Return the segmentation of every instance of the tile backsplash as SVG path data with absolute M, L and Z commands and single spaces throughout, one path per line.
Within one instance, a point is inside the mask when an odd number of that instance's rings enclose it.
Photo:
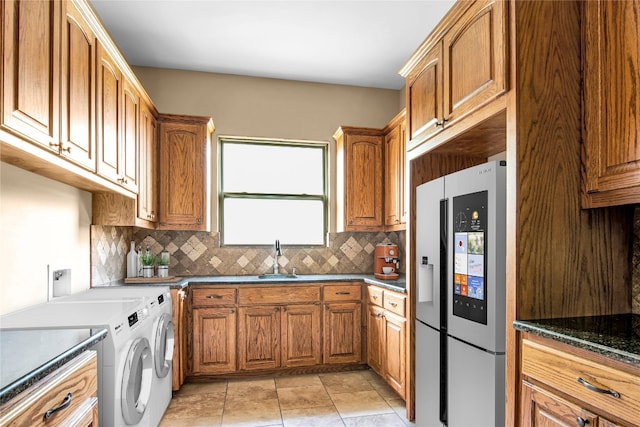
M 91 227 L 91 238 L 92 286 L 123 279 L 126 275 L 126 257 L 132 240 L 136 242 L 136 246 L 144 248 L 148 245 L 153 253 L 157 254 L 164 250 L 170 251 L 171 259 L 169 270 L 171 275 L 177 276 L 212 275 L 254 275 L 272 272 L 273 258 L 273 248 L 269 246 L 243 247 L 220 247 L 219 235 L 215 233 L 183 231 L 150 230 L 129 227 L 95 226 Z M 279 258 L 280 272 L 290 273 L 294 267 L 298 274 L 359 274 L 372 272 L 375 247 L 377 243 L 390 242 L 398 245 L 400 252 L 400 271 L 405 272 L 404 248 L 405 244 L 405 231 L 384 233 L 333 233 L 329 235 L 329 243 L 327 247 L 306 247 L 296 246 L 288 247 L 283 241 L 282 254 Z
M 129 227 L 91 226 L 91 282 L 92 286 L 123 279 L 126 275 L 126 255 L 129 251 L 130 241 L 134 240 L 139 247 L 149 245 L 154 254 L 166 249 L 171 253 L 170 274 L 178 276 L 207 275 L 254 275 L 272 271 L 273 249 L 265 247 L 220 247 L 219 235 L 203 232 L 171 231 L 155 231 Z M 294 266 L 298 274 L 357 273 L 371 273 L 373 269 L 373 255 L 376 243 L 389 242 L 398 244 L 401 255 L 400 271 L 405 272 L 406 261 L 404 257 L 405 232 L 385 233 L 340 233 L 330 234 L 328 247 L 288 247 L 283 244 L 283 255 L 278 262 L 284 272 L 290 272 Z M 640 207 L 636 207 L 634 216 L 632 270 L 632 304 L 634 313 L 640 314 Z

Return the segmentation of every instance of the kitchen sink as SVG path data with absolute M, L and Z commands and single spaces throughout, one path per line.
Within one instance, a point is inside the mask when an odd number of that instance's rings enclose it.
M 263 274 L 258 276 L 259 279 L 287 279 L 298 278 L 298 275 L 294 274 Z

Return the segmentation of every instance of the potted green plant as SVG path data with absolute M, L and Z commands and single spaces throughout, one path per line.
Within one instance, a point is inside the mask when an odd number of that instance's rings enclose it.
M 158 277 L 168 277 L 169 275 L 168 270 L 170 262 L 170 256 L 169 252 L 165 250 L 165 251 L 161 252 L 161 253 L 158 259 Z
M 149 278 L 154 276 L 154 266 L 156 258 L 155 254 L 150 251 L 148 247 L 147 247 L 146 251 L 140 254 L 139 255 L 142 266 L 143 273 L 143 277 Z

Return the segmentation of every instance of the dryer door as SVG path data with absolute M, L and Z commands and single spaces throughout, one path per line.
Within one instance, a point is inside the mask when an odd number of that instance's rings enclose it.
M 130 347 L 125 362 L 122 384 L 121 404 L 123 417 L 125 421 L 128 425 L 137 425 L 142 418 L 149 403 L 151 392 L 153 373 L 153 366 L 151 348 L 149 342 L 146 338 L 137 338 Z
M 154 359 L 155 371 L 158 378 L 166 377 L 171 371 L 174 348 L 174 327 L 171 316 L 164 312 L 158 319 L 155 330 L 154 349 Z

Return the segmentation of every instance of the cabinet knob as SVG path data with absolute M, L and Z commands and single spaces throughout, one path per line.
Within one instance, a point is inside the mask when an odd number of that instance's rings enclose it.
M 201 218 L 196 218 L 196 224 L 201 224 Z
M 441 119 L 443 120 L 439 122 L 437 118 L 435 118 L 436 122 L 434 125 L 436 128 L 440 127 L 444 127 L 445 124 L 448 120 L 445 118 Z
M 279 312 L 280 310 L 277 306 L 274 310 L 274 312 Z
M 231 314 L 235 313 L 235 311 L 236 310 L 232 309 L 230 311 Z
M 372 297 L 374 300 L 379 298 L 378 297 L 377 295 L 376 295 L 372 295 Z
M 589 424 L 589 420 L 585 419 L 581 417 L 577 417 L 576 422 L 578 427 L 584 427 Z

